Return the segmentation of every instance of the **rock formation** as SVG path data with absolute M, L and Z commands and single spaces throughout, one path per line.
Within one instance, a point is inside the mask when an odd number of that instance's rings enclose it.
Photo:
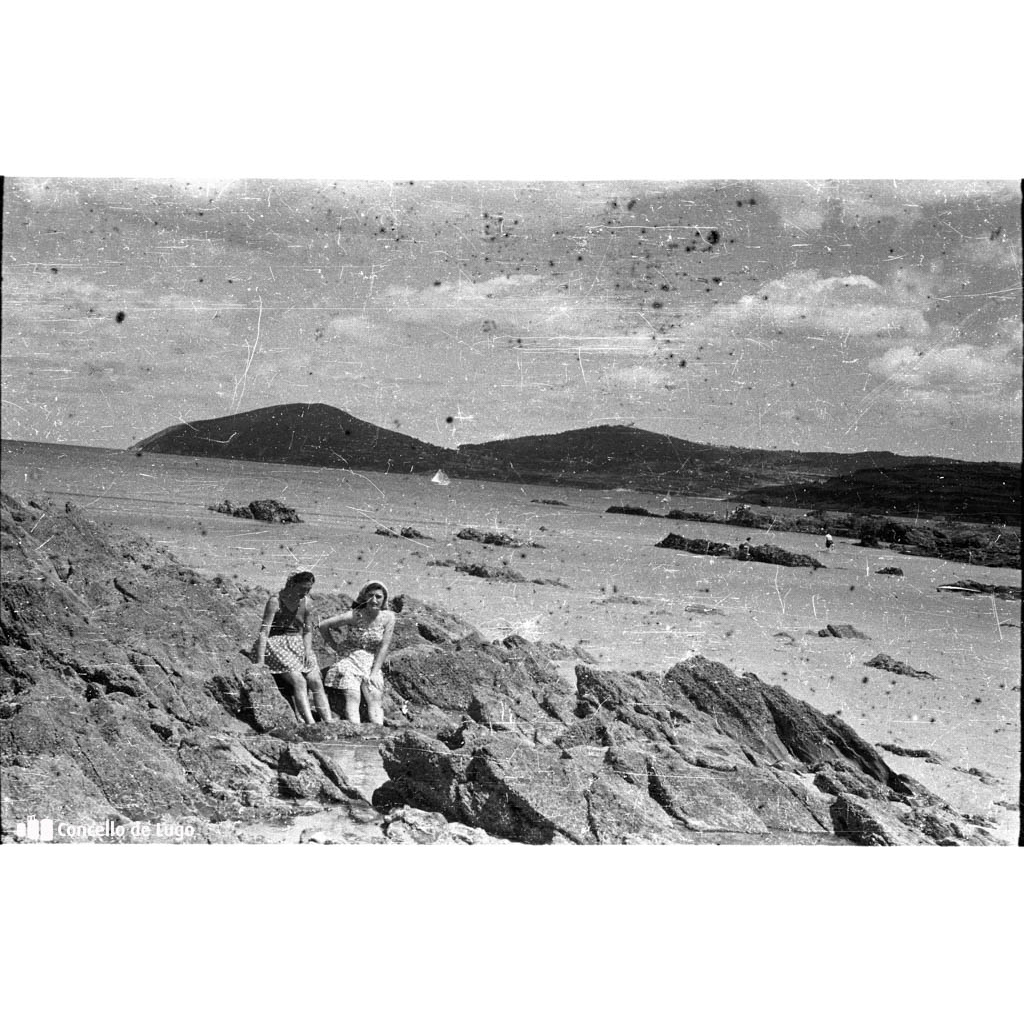
M 209 506 L 210 510 L 240 518 L 257 520 L 263 522 L 289 524 L 302 522 L 295 509 L 285 505 L 273 499 L 259 499 L 250 502 L 246 505 L 235 506 L 229 500 L 225 500 L 216 506 Z
M 850 624 L 833 624 L 829 623 L 825 628 L 818 631 L 817 635 L 821 637 L 831 637 L 839 639 L 870 639 L 867 635 L 861 632 Z
M 1005 600 L 1021 601 L 1022 588 L 1013 586 L 981 583 L 969 580 L 958 580 L 951 584 L 946 584 L 936 588 L 941 591 L 945 590 L 967 594 L 981 594 L 990 595 Z
M 177 830 L 175 841 L 265 841 L 277 829 L 292 829 L 291 841 L 350 843 L 654 843 L 987 844 L 993 841 L 983 826 L 961 815 L 910 778 L 895 772 L 840 717 L 824 715 L 780 688 L 695 655 L 662 673 L 606 671 L 586 663 L 586 653 L 513 636 L 489 643 L 469 623 L 405 594 L 392 601 L 399 618 L 386 666 L 385 726 L 298 725 L 274 678 L 244 657 L 266 594 L 199 576 L 148 540 L 100 529 L 72 509 L 28 507 L 2 497 L 4 580 L 0 640 L 0 764 L 3 775 L 3 840 L 17 839 L 15 824 L 31 817 L 67 822 L 143 823 Z M 321 602 L 346 606 L 345 595 L 327 595 Z
M 735 546 L 722 542 L 717 542 L 701 538 L 693 539 L 670 533 L 661 541 L 655 547 L 674 549 L 696 554 L 728 558 L 744 561 L 754 561 L 793 567 L 825 568 L 824 564 L 812 556 L 791 552 L 770 544 L 757 545 L 743 544 Z
M 924 670 L 918 670 L 906 663 L 897 659 L 886 653 L 880 653 L 863 664 L 870 667 L 915 678 L 930 679 L 936 679 L 934 675 Z

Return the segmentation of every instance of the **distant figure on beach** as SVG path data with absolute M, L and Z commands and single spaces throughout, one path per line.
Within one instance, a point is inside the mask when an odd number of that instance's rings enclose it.
M 322 721 L 329 722 L 333 720 L 317 661 L 312 650 L 313 609 L 309 594 L 316 580 L 312 572 L 302 571 L 288 577 L 283 589 L 267 601 L 255 648 L 255 661 L 258 666 L 266 666 L 273 674 L 283 676 L 292 687 L 293 708 L 303 724 L 314 724 L 314 718 L 309 705 L 308 691 L 312 692 L 314 703 Z
M 831 551 L 833 547 L 834 543 L 833 538 L 830 533 L 825 533 L 825 545 L 826 551 Z
M 382 725 L 384 720 L 382 703 L 384 687 L 382 668 L 394 631 L 395 613 L 387 610 L 388 590 L 380 581 L 369 581 L 363 586 L 349 611 L 321 621 L 319 627 L 323 640 L 342 657 L 328 671 L 324 685 L 342 690 L 344 696 L 346 721 L 360 722 L 360 696 L 366 700 L 370 722 Z M 331 633 L 338 626 L 346 627 L 339 642 Z

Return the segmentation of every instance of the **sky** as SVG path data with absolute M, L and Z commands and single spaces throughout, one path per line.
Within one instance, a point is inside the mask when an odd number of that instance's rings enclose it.
M 855 451 L 873 449 L 961 458 L 1019 460 L 1021 451 L 1021 245 L 1018 183 L 1010 181 L 756 180 L 523 182 L 7 178 L 3 214 L 3 435 L 8 438 L 123 448 L 169 425 L 289 402 L 323 402 L 370 422 L 446 446 L 609 423 L 630 425 L 698 442 L 772 449 Z

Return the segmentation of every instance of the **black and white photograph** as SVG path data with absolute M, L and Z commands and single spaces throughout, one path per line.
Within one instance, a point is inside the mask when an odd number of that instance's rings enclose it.
M 1018 830 L 1021 337 L 1019 187 L 1014 181 L 687 181 L 548 182 L 7 179 L 4 198 L 5 765 L 4 839 L 70 842 L 989 844 L 1015 842 Z
M 437 23 L 441 11 L 238 17 L 185 4 L 134 30 L 125 11 L 107 23 L 82 8 L 59 18 L 48 61 L 15 65 L 2 144 L 0 846 L 13 886 L 3 962 L 20 963 L 53 927 L 76 991 L 93 977 L 75 955 L 87 920 L 109 941 L 145 936 L 129 954 L 151 1020 L 198 1012 L 146 956 L 147 941 L 200 949 L 208 1014 L 275 1016 L 359 990 L 349 1011 L 443 1009 L 493 1019 L 656 1019 L 684 1005 L 710 1019 L 749 1020 L 788 969 L 834 987 L 828 935 L 853 936 L 834 953 L 852 973 L 854 949 L 891 949 L 879 1019 L 988 1017 L 1009 986 L 997 920 L 1022 894 L 1006 867 L 1021 839 L 1022 190 L 996 54 L 975 97 L 966 69 L 939 74 L 938 34 L 895 11 L 846 12 L 810 43 L 809 16 L 769 10 L 738 26 L 723 13 L 574 15 L 528 5 Z M 986 31 L 965 22 L 949 44 L 976 72 Z M 498 969 L 525 980 L 521 1006 L 495 987 Z M 10 18 L 11 39 L 32 40 L 38 21 L 23 11 Z M 722 962 L 751 944 L 744 989 Z M 922 970 L 960 976 L 955 995 L 920 979 Z M 623 952 L 620 967 L 598 960 L 600 939 Z M 705 990 L 681 997 L 676 970 Z M 831 1019 L 860 1019 L 855 998 Z

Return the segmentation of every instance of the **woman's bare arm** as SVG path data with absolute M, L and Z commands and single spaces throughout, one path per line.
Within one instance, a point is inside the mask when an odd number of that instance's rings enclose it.
M 278 609 L 279 603 L 277 598 L 273 596 L 267 600 L 257 639 L 256 650 L 256 665 L 261 667 L 264 663 L 266 643 L 269 632 L 270 626 Z
M 370 673 L 371 676 L 377 674 L 381 669 L 383 662 L 387 655 L 394 631 L 394 619 L 393 617 L 385 624 L 383 638 L 374 658 Z
M 319 631 L 325 643 L 332 649 L 337 649 L 336 642 L 331 634 L 331 630 L 334 626 L 346 624 L 353 620 L 353 612 L 350 610 L 320 621 L 318 625 Z

